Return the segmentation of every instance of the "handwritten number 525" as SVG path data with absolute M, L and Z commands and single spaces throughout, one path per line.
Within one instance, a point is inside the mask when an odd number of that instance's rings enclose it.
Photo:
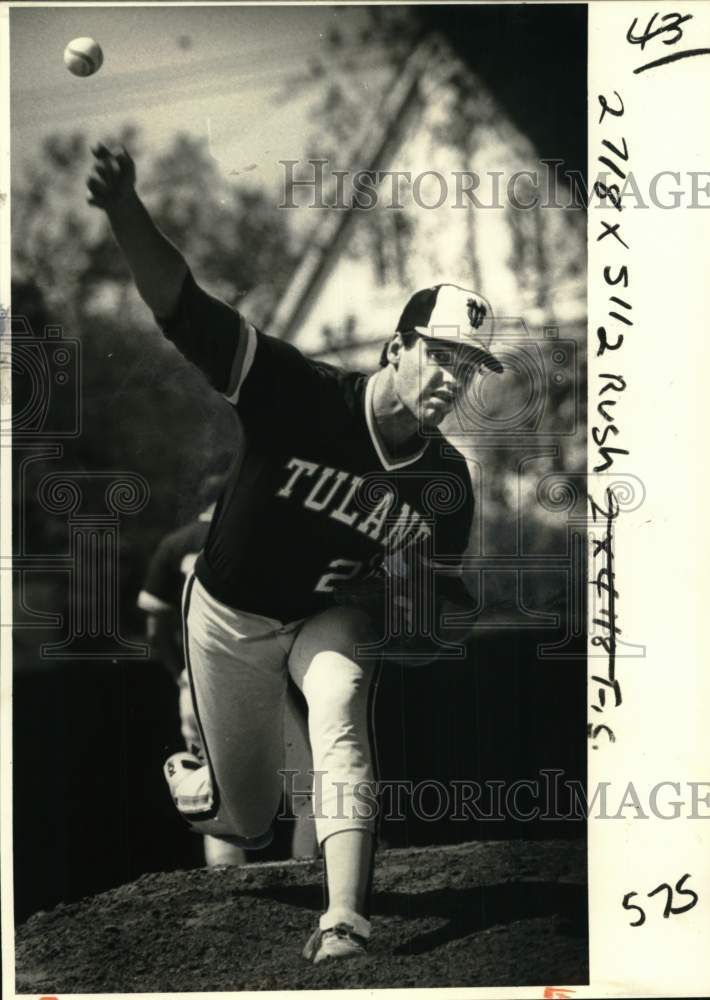
M 663 917 L 667 918 L 672 914 L 680 914 L 688 911 L 696 905 L 699 899 L 698 894 L 691 889 L 683 888 L 685 881 L 690 878 L 690 874 L 685 874 L 676 882 L 675 891 L 679 896 L 687 896 L 691 897 L 690 901 L 678 906 L 673 906 L 674 890 L 668 883 L 662 883 L 646 895 L 652 897 L 665 890 L 667 894 Z M 631 921 L 630 926 L 638 927 L 644 924 L 646 920 L 646 915 L 642 907 L 636 903 L 630 903 L 631 898 L 639 894 L 633 891 L 626 894 L 623 898 L 622 904 L 625 909 L 638 911 L 638 919 Z

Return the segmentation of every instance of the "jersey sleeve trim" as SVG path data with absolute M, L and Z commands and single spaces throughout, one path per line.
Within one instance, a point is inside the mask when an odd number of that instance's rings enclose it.
M 233 405 L 237 405 L 242 386 L 251 369 L 256 351 L 257 343 L 257 336 L 256 329 L 239 314 L 240 330 L 237 348 L 231 370 L 227 389 L 223 394 L 226 400 Z

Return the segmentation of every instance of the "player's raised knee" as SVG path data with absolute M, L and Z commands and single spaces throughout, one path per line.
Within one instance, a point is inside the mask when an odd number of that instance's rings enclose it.
M 362 659 L 363 647 L 374 643 L 377 638 L 377 632 L 374 622 L 368 613 L 360 609 L 340 607 L 332 607 L 316 615 L 303 626 L 294 649 L 295 654 L 313 657 L 320 652 L 330 651 L 338 653 L 357 662 Z

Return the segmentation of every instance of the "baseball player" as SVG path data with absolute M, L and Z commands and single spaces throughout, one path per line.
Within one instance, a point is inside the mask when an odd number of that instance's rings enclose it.
M 437 429 L 481 367 L 501 372 L 501 364 L 490 351 L 493 328 L 490 306 L 481 295 L 449 284 L 417 291 L 406 305 L 375 374 L 348 372 L 307 359 L 293 345 L 261 334 L 241 314 L 200 288 L 182 255 L 157 228 L 135 190 L 135 167 L 127 152 L 98 145 L 89 182 L 90 203 L 104 210 L 140 293 L 164 333 L 236 410 L 241 427 L 227 484 L 217 504 L 207 540 L 184 592 L 183 609 L 188 671 L 206 763 L 184 752 L 168 760 L 166 774 L 177 808 L 194 828 L 253 850 L 268 844 L 280 792 L 280 731 L 288 673 L 305 696 L 314 769 L 314 815 L 325 866 L 326 906 L 303 954 L 312 961 L 364 955 L 370 934 L 369 905 L 376 817 L 360 793 L 375 780 L 368 717 L 383 643 L 382 622 L 391 619 L 373 612 L 372 600 L 343 602 L 342 593 L 374 595 L 380 590 L 361 581 L 382 579 L 384 566 L 394 577 L 425 573 L 438 586 L 437 563 L 452 568 L 467 546 L 473 511 L 473 494 L 466 462 Z

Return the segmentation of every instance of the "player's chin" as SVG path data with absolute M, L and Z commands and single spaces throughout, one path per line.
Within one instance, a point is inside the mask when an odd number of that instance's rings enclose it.
M 422 425 L 430 427 L 438 427 L 453 409 L 453 404 L 438 398 L 426 401 L 420 409 L 420 418 Z

